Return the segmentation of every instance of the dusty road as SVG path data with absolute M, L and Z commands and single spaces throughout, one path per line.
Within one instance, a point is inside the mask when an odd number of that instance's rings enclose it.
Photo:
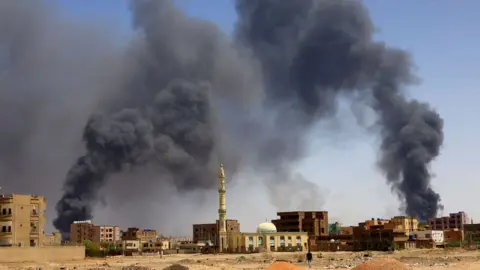
M 158 256 L 130 257 L 118 257 L 103 259 L 89 259 L 78 262 L 53 262 L 40 264 L 31 262 L 8 264 L 0 264 L 0 269 L 28 269 L 32 270 L 41 268 L 43 270 L 55 269 L 82 270 L 111 270 L 122 269 L 126 270 L 163 269 L 173 264 L 181 264 L 193 270 L 198 269 L 218 269 L 222 270 L 235 269 L 264 269 L 275 260 L 283 260 L 294 263 L 303 268 L 308 268 L 303 261 L 304 253 L 271 253 L 269 254 L 227 255 L 202 255 L 198 254 L 190 255 L 179 254 L 167 255 L 162 258 Z M 480 251 L 450 250 L 416 250 L 412 251 L 401 251 L 391 254 L 376 252 L 367 253 L 363 252 L 354 253 L 350 252 L 324 253 L 314 253 L 313 269 L 349 269 L 366 260 L 387 257 L 396 259 L 408 265 L 412 268 L 420 270 L 461 269 L 480 269 Z

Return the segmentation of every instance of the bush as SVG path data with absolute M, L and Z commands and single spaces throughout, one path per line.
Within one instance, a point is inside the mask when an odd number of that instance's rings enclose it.
M 104 255 L 100 248 L 100 246 L 88 240 L 84 242 L 86 255 L 88 257 L 103 257 Z

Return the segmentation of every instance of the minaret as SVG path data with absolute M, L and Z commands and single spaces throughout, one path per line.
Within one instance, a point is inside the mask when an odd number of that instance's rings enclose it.
M 218 211 L 219 215 L 219 252 L 222 252 L 228 248 L 227 238 L 226 231 L 226 201 L 225 174 L 223 166 L 223 164 L 220 165 L 219 178 L 219 187 L 218 191 L 219 195 L 219 207 Z

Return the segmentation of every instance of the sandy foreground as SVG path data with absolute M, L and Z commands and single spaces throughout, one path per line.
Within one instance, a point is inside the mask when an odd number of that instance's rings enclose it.
M 0 269 L 33 269 L 96 270 L 110 270 L 117 269 L 132 270 L 163 269 L 173 264 L 181 264 L 193 270 L 198 269 L 219 269 L 223 270 L 234 269 L 264 269 L 276 260 L 285 260 L 307 269 L 307 265 L 303 261 L 304 253 L 264 253 L 260 254 L 249 254 L 209 255 L 195 254 L 191 255 L 183 254 L 167 255 L 162 258 L 158 256 L 128 257 L 115 257 L 103 259 L 87 259 L 83 261 L 69 262 L 53 262 L 40 264 L 31 262 L 0 264 Z M 378 258 L 394 258 L 408 265 L 413 269 L 427 269 L 431 270 L 440 269 L 480 269 L 480 251 L 468 251 L 457 249 L 459 250 L 425 250 L 399 251 L 394 253 L 364 252 L 314 253 L 313 269 L 351 269 L 363 261 Z

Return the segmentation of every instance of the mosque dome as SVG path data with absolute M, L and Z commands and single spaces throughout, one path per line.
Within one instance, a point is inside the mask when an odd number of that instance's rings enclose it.
M 272 223 L 268 222 L 266 222 L 259 224 L 257 227 L 257 233 L 273 233 L 277 232 L 277 230 L 276 226 Z

